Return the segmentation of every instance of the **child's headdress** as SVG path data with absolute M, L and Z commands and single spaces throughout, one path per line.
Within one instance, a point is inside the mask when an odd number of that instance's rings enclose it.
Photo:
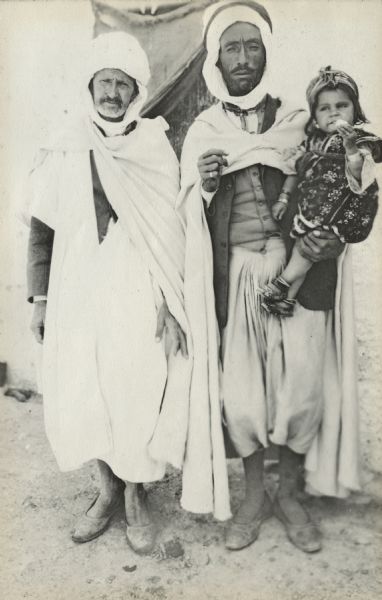
M 306 127 L 306 131 L 309 132 L 313 121 L 319 93 L 325 90 L 334 90 L 338 88 L 342 89 L 347 93 L 353 104 L 354 108 L 354 123 L 356 124 L 368 122 L 360 105 L 358 87 L 353 78 L 343 71 L 334 69 L 330 65 L 319 70 L 319 75 L 312 80 L 308 86 L 306 95 L 309 106 L 311 117 Z
M 318 94 L 324 89 L 335 89 L 340 86 L 349 88 L 354 96 L 358 99 L 359 97 L 359 93 L 357 85 L 353 79 L 343 71 L 334 69 L 328 66 L 319 70 L 319 75 L 312 80 L 308 86 L 306 94 L 308 103 L 311 111 L 316 101 Z

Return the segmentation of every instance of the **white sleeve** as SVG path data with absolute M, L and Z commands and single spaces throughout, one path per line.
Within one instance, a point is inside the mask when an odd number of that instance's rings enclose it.
M 59 187 L 58 183 L 63 157 L 63 153 L 40 150 L 35 161 L 35 165 L 30 174 L 30 200 L 28 209 L 29 217 L 33 216 L 37 218 L 53 229 L 57 228 L 56 226 L 58 207 Z
M 303 156 L 306 152 L 305 148 L 300 144 L 299 146 L 288 148 L 283 151 L 282 154 L 283 159 L 287 168 L 295 174 L 296 172 L 296 166 L 297 160 Z
M 349 168 L 349 161 L 346 156 L 346 160 L 345 171 L 349 186 L 352 192 L 356 194 L 361 194 L 372 184 L 375 179 L 375 164 L 371 154 L 368 150 L 364 149 L 359 149 L 360 154 L 363 156 L 363 162 L 360 180 L 357 180 L 351 172 Z

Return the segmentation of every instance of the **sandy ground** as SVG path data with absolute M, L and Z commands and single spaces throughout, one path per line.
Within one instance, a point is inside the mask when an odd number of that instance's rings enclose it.
M 294 600 L 359 599 L 372 600 L 382 597 L 382 522 L 380 518 L 382 510 L 381 477 L 369 473 L 365 492 L 345 501 L 314 498 L 306 499 L 307 505 L 322 529 L 325 539 L 323 552 L 315 555 L 305 555 L 290 545 L 280 523 L 274 517 L 264 524 L 257 543 L 238 553 L 229 553 L 223 546 L 224 523 L 215 522 L 211 517 L 191 515 L 179 509 L 180 481 L 178 474 L 170 473 L 164 481 L 148 486 L 150 503 L 161 531 L 156 549 L 150 557 L 137 557 L 125 543 L 123 514 L 118 515 L 103 536 L 87 544 L 77 545 L 70 540 L 70 531 L 76 519 L 88 506 L 96 491 L 95 469 L 92 465 L 72 474 L 59 473 L 44 434 L 41 397 L 35 395 L 28 403 L 20 403 L 12 398 L 0 396 L 1 424 L 0 468 L 3 496 L 0 529 L 2 534 L 0 549 L 0 596 L 6 600 L 147 600 L 187 599 L 240 600 Z M 238 461 L 230 461 L 230 474 L 233 508 L 237 505 L 243 492 L 241 470 Z M 267 485 L 272 492 L 276 482 L 275 466 L 270 463 L 267 473 Z

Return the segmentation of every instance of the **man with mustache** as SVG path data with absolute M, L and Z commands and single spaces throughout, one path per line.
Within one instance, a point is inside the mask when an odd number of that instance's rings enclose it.
M 100 492 L 76 525 L 72 538 L 75 542 L 88 542 L 103 533 L 120 506 L 124 505 L 127 524 L 126 537 L 131 548 L 140 553 L 149 553 L 154 546 L 156 533 L 143 484 L 161 479 L 164 475 L 167 462 L 184 470 L 183 506 L 195 512 L 219 512 L 214 503 L 215 486 L 219 487 L 219 474 L 214 475 L 217 456 L 221 466 L 221 489 L 226 500 L 220 516 L 225 518 L 229 511 L 223 442 L 219 419 L 199 435 L 197 453 L 187 447 L 187 432 L 194 428 L 193 419 L 208 422 L 210 410 L 208 404 L 200 411 L 194 406 L 190 417 L 189 394 L 196 384 L 200 397 L 205 397 L 192 358 L 194 345 L 185 313 L 183 295 L 184 233 L 174 209 L 179 183 L 179 165 L 165 134 L 167 126 L 163 118 L 141 119 L 139 113 L 147 97 L 147 85 L 150 75 L 147 57 L 137 40 L 129 34 L 117 32 L 101 35 L 92 41 L 84 70 L 82 114 L 59 135 L 41 147 L 31 178 L 33 194 L 29 209 L 31 227 L 28 254 L 29 300 L 34 302 L 32 330 L 38 342 L 43 343 L 43 390 L 46 431 L 60 469 L 66 471 L 78 468 L 91 459 L 96 459 L 100 477 Z M 187 484 L 195 470 L 202 472 L 200 461 L 206 474 L 193 488 Z
M 333 234 L 318 230 L 300 239 L 301 253 L 316 262 L 298 293 L 299 304 L 292 319 L 279 319 L 262 311 L 259 290 L 280 272 L 292 243 L 272 217 L 271 206 L 278 200 L 288 203 L 290 192 L 284 184 L 288 169 L 282 152 L 301 143 L 307 118 L 305 112 L 290 107 L 286 99 L 272 96 L 272 21 L 266 9 L 256 2 L 224 0 L 209 7 L 204 16 L 204 37 L 207 53 L 203 73 L 208 89 L 219 102 L 197 116 L 187 135 L 182 152 L 182 186 L 179 204 L 187 229 L 185 288 L 193 301 L 200 296 L 199 315 L 206 314 L 206 323 L 213 329 L 212 305 L 214 300 L 220 335 L 219 353 L 221 364 L 220 387 L 228 457 L 242 457 L 245 476 L 245 496 L 226 532 L 226 547 L 232 551 L 243 548 L 256 541 L 262 522 L 274 512 L 284 525 L 291 542 L 306 553 L 321 549 L 320 532 L 297 497 L 305 459 L 307 483 L 319 493 L 342 496 L 345 487 L 356 489 L 359 484 L 357 463 L 346 460 L 332 464 L 348 447 L 356 448 L 354 429 L 350 441 L 344 428 L 340 436 L 340 413 L 343 399 L 341 375 L 336 373 L 332 318 L 337 278 L 336 258 L 344 247 Z M 279 490 L 273 502 L 268 495 L 263 480 L 264 450 L 271 442 L 279 448 Z M 334 428 L 327 433 L 328 420 L 322 417 L 328 404 Z M 322 276 L 324 261 L 326 277 Z

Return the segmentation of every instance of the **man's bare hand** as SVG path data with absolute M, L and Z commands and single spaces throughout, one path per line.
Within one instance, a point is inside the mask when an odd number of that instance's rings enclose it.
M 163 338 L 163 334 L 165 334 L 165 341 L 168 348 L 175 356 L 178 352 L 180 350 L 183 357 L 188 359 L 188 353 L 186 336 L 179 324 L 170 312 L 165 301 L 164 301 L 158 313 L 156 334 L 155 335 L 156 340 L 159 341 Z
M 203 189 L 207 192 L 215 192 L 219 186 L 222 168 L 228 165 L 227 158 L 226 160 L 227 153 L 220 149 L 210 149 L 200 156 L 197 163 L 202 183 Z
M 333 232 L 320 229 L 317 229 L 298 239 L 296 243 L 300 253 L 303 257 L 313 262 L 317 262 L 338 257 L 342 252 L 345 246 Z
M 30 328 L 33 333 L 35 338 L 38 343 L 42 344 L 44 339 L 45 322 L 46 312 L 46 301 L 44 300 L 35 302 L 31 325 Z

